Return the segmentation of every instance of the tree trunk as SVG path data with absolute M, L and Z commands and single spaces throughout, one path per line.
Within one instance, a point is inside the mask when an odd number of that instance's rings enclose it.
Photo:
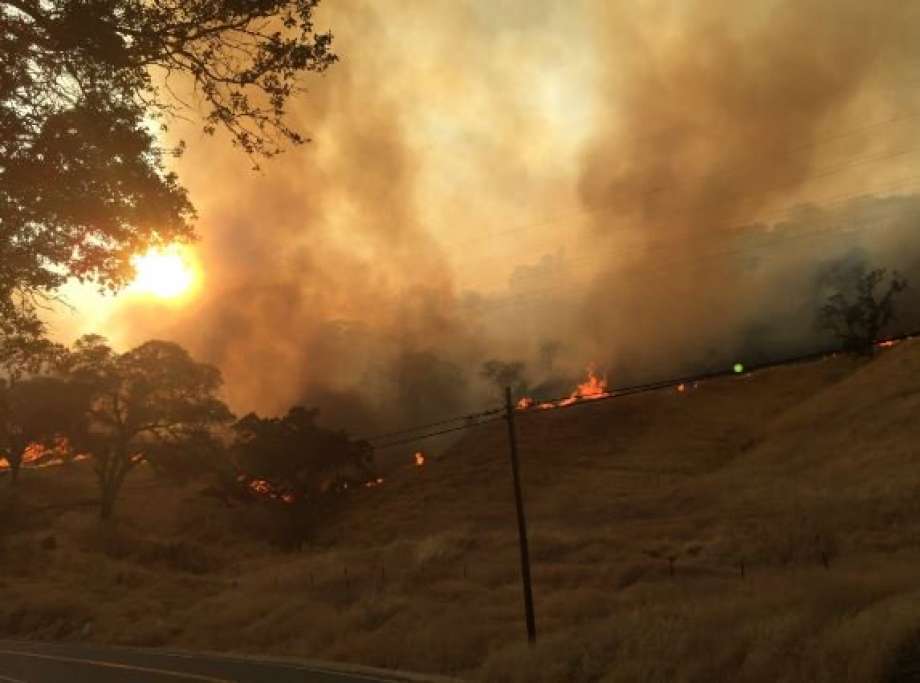
M 116 501 L 125 478 L 133 465 L 126 446 L 123 442 L 117 446 L 98 470 L 101 494 L 100 515 L 102 520 L 109 520 L 113 515 Z
M 114 495 L 104 491 L 102 495 L 100 509 L 100 516 L 101 520 L 106 521 L 110 519 L 113 516 L 115 499 Z

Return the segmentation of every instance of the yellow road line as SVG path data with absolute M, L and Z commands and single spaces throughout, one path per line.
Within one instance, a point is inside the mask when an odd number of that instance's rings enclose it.
M 207 683 L 235 683 L 231 680 L 166 670 L 135 666 L 90 659 L 73 658 L 56 655 L 46 655 L 35 653 L 12 650 L 0 650 L 0 656 L 5 655 L 47 660 L 86 665 L 104 668 L 119 669 L 187 679 Z

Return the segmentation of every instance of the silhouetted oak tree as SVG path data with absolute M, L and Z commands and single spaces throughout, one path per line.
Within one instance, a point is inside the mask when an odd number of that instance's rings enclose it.
M 286 144 L 304 139 L 284 122 L 287 104 L 304 72 L 321 72 L 334 62 L 330 33 L 315 33 L 311 19 L 317 0 L 0 0 L 0 221 L 0 337 L 41 338 L 43 330 L 36 311 L 70 277 L 94 282 L 114 290 L 132 278 L 131 256 L 153 245 L 192 238 L 193 209 L 176 176 L 165 169 L 165 157 L 182 152 L 182 144 L 166 149 L 150 122 L 158 121 L 164 131 L 169 117 L 188 111 L 202 114 L 205 133 L 225 128 L 234 142 L 252 157 L 275 155 Z
M 48 376 L 34 376 L 26 379 L 0 381 L 0 455 L 9 461 L 11 482 L 15 487 L 26 450 L 31 444 L 38 444 L 48 448 L 52 447 L 56 438 L 71 433 L 82 418 L 85 406 L 83 396 L 60 377 Z
M 269 481 L 281 488 L 295 492 L 300 497 L 314 496 L 337 483 L 356 476 L 361 484 L 371 478 L 372 449 L 367 442 L 351 440 L 345 432 L 326 429 L 316 424 L 317 411 L 298 406 L 290 409 L 286 416 L 275 418 L 263 418 L 251 412 L 235 423 L 233 428 L 237 436 L 235 449 L 238 465 L 248 475 Z
M 91 453 L 100 487 L 101 515 L 104 520 L 111 517 L 117 497 L 126 476 L 144 458 L 145 450 L 165 441 L 175 444 L 185 441 L 194 444 L 202 431 L 212 426 L 232 421 L 232 414 L 216 395 L 221 383 L 221 373 L 214 367 L 194 361 L 178 344 L 162 341 L 149 341 L 126 353 L 116 354 L 100 336 L 89 335 L 78 340 L 67 363 L 67 369 L 74 386 L 88 397 L 85 419 L 79 431 L 72 435 L 76 448 Z
M 863 264 L 853 267 L 831 271 L 830 279 L 836 291 L 829 298 L 819 313 L 819 325 L 836 336 L 843 344 L 845 350 L 865 355 L 870 354 L 883 329 L 895 319 L 894 297 L 908 286 L 906 280 L 896 272 L 891 275 L 886 289 L 878 291 L 879 287 L 886 279 L 886 269 L 867 270 Z

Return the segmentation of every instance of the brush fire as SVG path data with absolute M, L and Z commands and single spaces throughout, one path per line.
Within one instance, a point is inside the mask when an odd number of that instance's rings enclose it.
M 278 501 L 288 504 L 292 504 L 297 501 L 298 497 L 294 492 L 280 486 L 275 485 L 267 480 L 251 477 L 245 474 L 239 474 L 237 477 L 237 482 L 252 495 L 259 498 Z
M 612 396 L 613 392 L 609 390 L 606 377 L 601 377 L 596 374 L 593 366 L 587 369 L 587 378 L 575 388 L 569 397 L 560 400 L 538 403 L 531 397 L 523 397 L 517 403 L 517 410 L 525 410 L 533 408 L 542 409 L 550 409 L 567 406 L 580 401 L 595 400 Z
M 38 443 L 29 444 L 24 451 L 21 463 L 22 469 L 40 469 L 62 465 L 68 462 L 77 462 L 85 460 L 90 456 L 83 454 L 73 454 L 69 443 L 65 437 L 57 438 L 50 446 Z M 0 456 L 0 473 L 10 469 L 10 461 L 5 457 Z
M 419 451 L 414 454 L 414 460 L 416 467 L 420 467 L 424 466 L 426 461 L 426 457 L 423 452 Z

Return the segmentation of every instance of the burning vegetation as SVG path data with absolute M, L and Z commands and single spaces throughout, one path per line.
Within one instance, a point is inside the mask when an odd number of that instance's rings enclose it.
M 567 406 L 580 401 L 594 400 L 612 396 L 613 392 L 609 390 L 606 376 L 596 375 L 594 366 L 588 366 L 586 379 L 577 386 L 568 397 L 562 399 L 540 402 L 529 396 L 522 397 L 517 403 L 517 409 L 522 410 L 535 409 L 550 409 Z
M 89 455 L 82 453 L 75 453 L 66 437 L 60 436 L 52 440 L 50 444 L 34 442 L 26 446 L 23 452 L 20 466 L 24 469 L 38 469 L 63 465 L 69 462 L 77 462 L 89 459 Z M 0 473 L 10 470 L 11 465 L 7 457 L 0 456 Z

